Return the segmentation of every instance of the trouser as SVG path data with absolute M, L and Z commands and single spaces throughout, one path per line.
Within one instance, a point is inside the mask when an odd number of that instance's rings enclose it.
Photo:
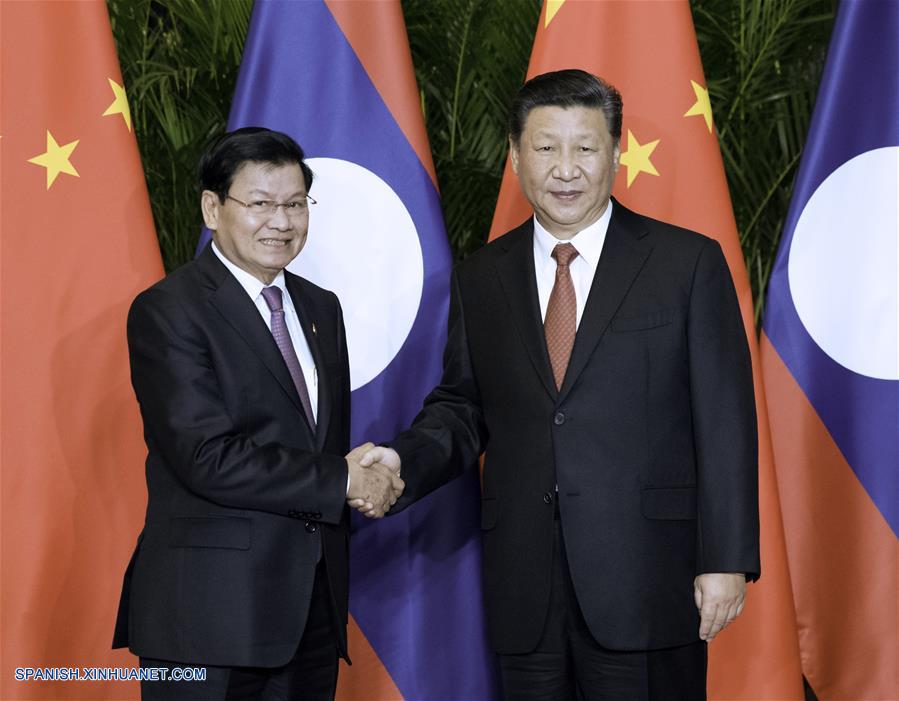
M 141 681 L 141 701 L 332 701 L 335 693 L 338 668 L 338 640 L 336 632 L 336 615 L 330 596 L 323 557 L 317 567 L 307 622 L 295 655 L 285 666 L 274 668 L 220 667 L 193 663 L 164 661 L 141 658 L 141 667 L 161 667 L 171 670 L 177 667 L 206 667 L 206 681 Z
M 542 635 L 535 650 L 526 654 L 498 655 L 504 698 L 508 701 L 561 701 L 579 699 L 590 701 L 706 701 L 707 644 L 702 641 L 673 648 L 645 651 L 614 651 L 599 645 L 590 632 L 584 619 L 571 581 L 560 520 L 555 520 L 553 566 L 550 601 Z

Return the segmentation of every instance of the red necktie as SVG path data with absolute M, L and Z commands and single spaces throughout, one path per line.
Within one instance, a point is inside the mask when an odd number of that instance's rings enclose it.
M 557 263 L 555 281 L 551 292 L 545 317 L 544 328 L 549 357 L 557 389 L 561 388 L 574 343 L 576 333 L 577 301 L 569 267 L 570 262 L 579 254 L 571 243 L 557 244 L 551 254 Z

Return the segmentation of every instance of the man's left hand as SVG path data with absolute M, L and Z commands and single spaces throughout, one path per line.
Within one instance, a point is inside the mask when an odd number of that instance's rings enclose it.
M 701 616 L 699 635 L 702 640 L 709 642 L 742 612 L 744 604 L 746 585 L 745 575 L 741 573 L 705 573 L 697 576 L 694 580 L 694 599 Z

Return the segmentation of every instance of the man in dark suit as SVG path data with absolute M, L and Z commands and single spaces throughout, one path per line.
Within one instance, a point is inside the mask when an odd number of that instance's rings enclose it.
M 622 98 L 612 86 L 583 71 L 567 70 L 537 76 L 524 85 L 513 104 L 510 126 L 511 163 L 536 216 L 466 259 L 454 272 L 443 378 L 412 425 L 390 445 L 369 450 L 361 464 L 378 459 L 402 470 L 407 487 L 399 507 L 425 494 L 474 463 L 485 450 L 482 502 L 485 591 L 489 635 L 499 659 L 504 692 L 508 699 L 589 699 L 690 701 L 705 698 L 706 645 L 742 608 L 746 580 L 759 575 L 756 423 L 748 346 L 731 277 L 719 245 L 713 239 L 633 213 L 610 197 L 619 158 Z
M 348 511 L 346 498 L 357 497 L 383 512 L 402 491 L 402 482 L 386 470 L 366 471 L 349 449 L 350 378 L 342 313 L 336 295 L 284 270 L 304 246 L 309 223 L 309 190 L 313 176 L 298 145 L 289 136 L 265 129 L 245 128 L 221 136 L 208 150 L 200 163 L 202 213 L 214 241 L 196 258 L 138 296 L 128 316 L 128 337 L 133 385 L 140 405 L 148 451 L 146 470 L 149 497 L 145 525 L 126 573 L 114 642 L 140 656 L 143 668 L 206 667 L 206 682 L 143 682 L 144 699 L 333 699 L 339 655 L 346 658 Z

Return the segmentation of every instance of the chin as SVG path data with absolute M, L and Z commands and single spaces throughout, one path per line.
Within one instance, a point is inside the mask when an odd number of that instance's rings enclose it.
M 570 227 L 575 226 L 584 219 L 582 218 L 584 217 L 565 214 L 557 214 L 550 219 L 559 226 Z
M 297 255 L 293 250 L 285 248 L 284 250 L 269 252 L 267 256 L 266 255 L 267 260 L 277 263 L 282 263 L 285 265 L 293 259 Z

